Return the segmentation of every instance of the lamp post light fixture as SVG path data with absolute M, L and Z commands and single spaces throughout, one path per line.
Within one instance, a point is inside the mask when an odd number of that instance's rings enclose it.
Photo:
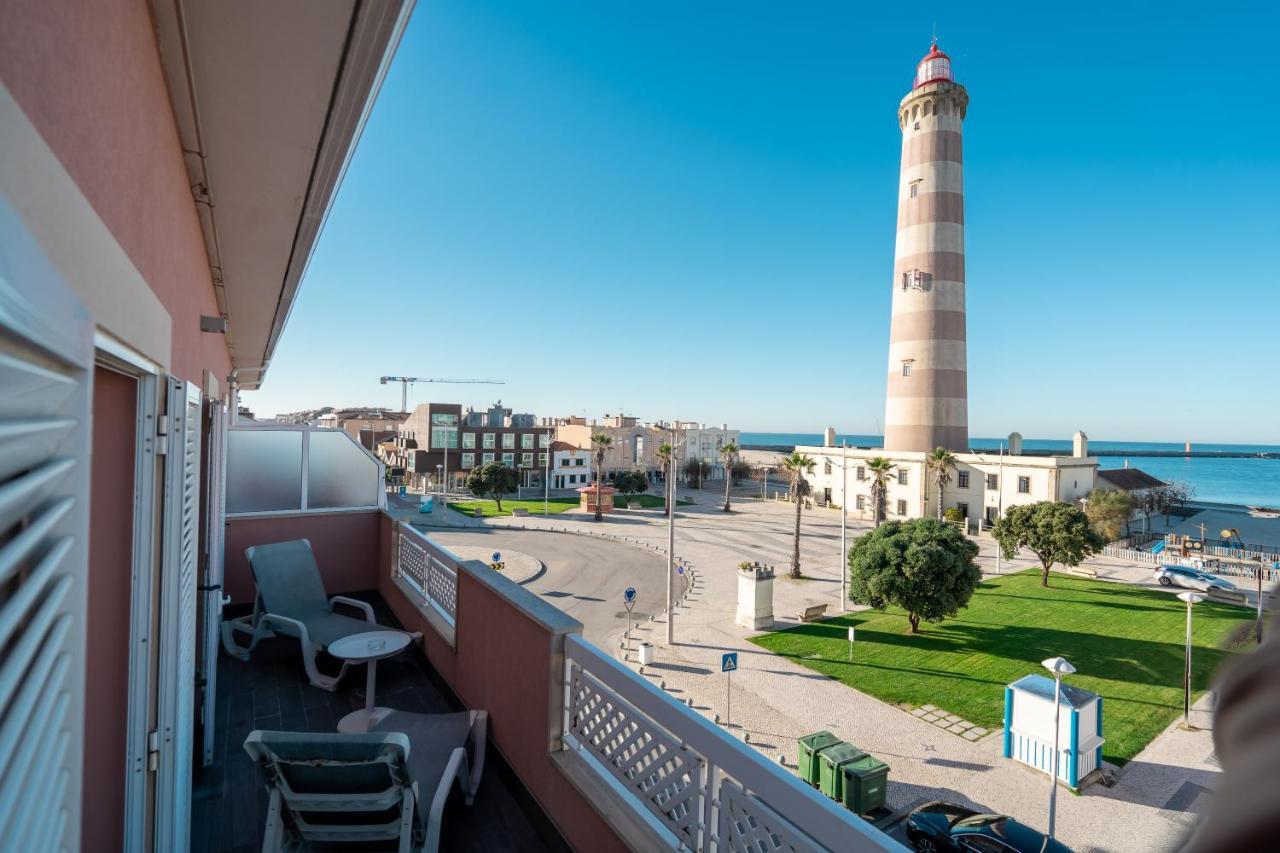
M 1188 730 L 1193 729 L 1189 723 L 1190 699 L 1192 674 L 1192 606 L 1205 600 L 1205 596 L 1191 591 L 1180 592 L 1177 597 L 1186 603 L 1185 661 L 1184 666 L 1184 711 L 1182 727 Z
M 1055 657 L 1042 661 L 1042 665 L 1054 675 L 1055 680 L 1054 703 L 1054 737 L 1052 761 L 1052 774 L 1048 816 L 1048 838 L 1053 839 L 1055 828 L 1056 796 L 1058 786 L 1060 753 L 1060 702 L 1062 677 L 1076 672 L 1075 667 L 1063 657 Z

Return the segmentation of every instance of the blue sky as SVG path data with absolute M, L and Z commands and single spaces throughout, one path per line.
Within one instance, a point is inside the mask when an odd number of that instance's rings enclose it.
M 1101 439 L 1276 442 L 1280 417 L 1278 386 L 1280 114 L 1272 91 L 1280 16 L 1269 4 L 997 4 L 420 2 L 332 210 L 263 389 L 244 398 L 259 415 L 327 405 L 399 405 L 399 388 L 377 384 L 379 374 L 502 379 L 506 386 L 417 386 L 410 401 L 503 402 L 540 415 L 614 412 L 732 424 L 746 430 L 876 432 L 883 415 L 900 136 L 894 113 L 934 27 L 971 99 L 965 130 L 971 434 L 1067 437 L 1078 427 Z

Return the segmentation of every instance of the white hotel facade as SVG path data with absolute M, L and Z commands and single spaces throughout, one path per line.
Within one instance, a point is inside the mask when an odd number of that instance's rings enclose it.
M 1010 434 L 1006 454 L 957 452 L 950 482 L 943 490 L 943 509 L 956 507 L 971 525 L 989 526 L 1011 506 L 1045 501 L 1076 502 L 1094 487 L 1099 460 L 1088 455 L 1088 437 L 1079 431 L 1074 438 L 1071 456 L 1030 456 L 1021 454 L 1021 435 Z M 896 466 L 886 494 L 886 519 L 901 519 L 937 516 L 938 486 L 926 463 L 927 453 L 920 451 L 887 451 L 883 449 L 844 448 L 831 446 L 796 446 L 796 451 L 815 459 L 814 473 L 808 477 L 812 496 L 822 502 L 846 506 L 851 518 L 873 520 L 872 478 L 865 464 L 875 457 L 886 457 Z M 841 465 L 848 465 L 847 479 Z

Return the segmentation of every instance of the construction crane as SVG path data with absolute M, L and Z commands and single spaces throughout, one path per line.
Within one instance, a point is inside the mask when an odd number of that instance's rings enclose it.
M 402 401 L 401 412 L 407 412 L 407 390 L 409 386 L 415 383 L 477 384 L 505 384 L 504 381 L 476 379 L 468 379 L 456 380 L 437 378 L 429 378 L 394 376 L 382 376 L 379 383 L 384 385 L 390 382 L 400 382 L 402 386 Z

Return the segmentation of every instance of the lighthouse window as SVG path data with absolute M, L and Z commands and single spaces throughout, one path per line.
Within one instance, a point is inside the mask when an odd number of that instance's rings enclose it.
M 902 374 L 904 377 L 911 376 L 912 362 L 908 361 L 904 361 L 902 364 Z
M 918 182 L 913 182 L 910 186 L 909 194 L 912 199 L 918 196 L 918 189 L 919 185 Z

